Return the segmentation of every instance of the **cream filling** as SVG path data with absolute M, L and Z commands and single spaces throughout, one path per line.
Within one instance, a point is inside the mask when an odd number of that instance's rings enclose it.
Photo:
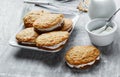
M 34 44 L 36 43 L 26 42 L 22 42 L 22 44 L 28 44 L 29 45 Z
M 44 31 L 50 31 L 55 29 L 59 27 L 60 27 L 63 22 L 63 19 L 61 22 L 56 25 L 52 26 L 54 27 L 43 29 L 39 29 L 37 30 Z
M 96 58 L 97 59 L 89 63 L 77 65 L 75 65 L 69 64 L 67 61 L 67 63 L 72 69 L 73 67 L 78 68 L 83 67 L 88 65 L 92 65 L 96 62 L 95 61 L 100 59 L 100 56 L 99 56 Z
M 72 28 L 72 27 L 67 30 L 69 32 Z
M 58 48 L 66 43 L 67 40 L 66 40 L 62 42 L 53 46 L 42 46 L 45 48 L 55 49 Z

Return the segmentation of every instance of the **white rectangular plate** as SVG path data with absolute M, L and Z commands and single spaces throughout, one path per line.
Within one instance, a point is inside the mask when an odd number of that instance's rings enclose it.
M 19 25 L 21 26 L 19 30 L 13 35 L 9 41 L 9 44 L 12 46 L 17 47 L 30 49 L 39 51 L 52 52 L 57 52 L 61 50 L 63 48 L 56 50 L 46 50 L 40 49 L 36 47 L 33 47 L 21 45 L 17 43 L 16 38 L 16 34 L 22 30 L 23 30 L 24 26 L 23 24 Z M 69 18 L 72 19 L 73 23 L 73 27 L 70 33 L 71 34 L 74 28 L 76 23 L 79 18 L 79 15 L 75 14 L 69 14 L 61 13 L 64 14 L 65 18 Z M 55 12 L 53 13 L 57 13 L 59 12 Z

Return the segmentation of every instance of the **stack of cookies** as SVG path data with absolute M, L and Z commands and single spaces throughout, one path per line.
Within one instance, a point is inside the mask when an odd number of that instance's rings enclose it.
M 41 49 L 50 50 L 56 50 L 62 48 L 63 46 L 67 41 L 69 37 L 69 32 L 71 31 L 73 22 L 72 21 L 71 19 L 64 18 L 64 15 L 62 14 L 54 14 L 44 10 L 35 10 L 37 11 L 32 11 L 26 14 L 23 19 L 24 23 L 24 27 L 25 27 L 23 30 L 18 33 L 17 32 L 16 38 L 17 42 L 22 45 L 33 46 L 37 47 Z

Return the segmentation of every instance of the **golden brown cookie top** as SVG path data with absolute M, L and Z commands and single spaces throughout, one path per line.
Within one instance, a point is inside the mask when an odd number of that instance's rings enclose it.
M 40 16 L 44 15 L 42 14 L 46 14 L 50 13 L 50 12 L 43 10 L 33 10 L 35 11 L 31 11 L 25 15 L 23 19 L 25 27 L 33 27 L 33 23 L 36 19 L 40 18 Z
M 40 15 L 29 15 L 25 17 L 24 20 L 24 24 L 26 28 L 29 27 L 33 27 L 33 23 L 36 19 L 40 18 Z
M 35 32 L 33 27 L 29 28 L 27 28 L 19 32 L 16 36 L 17 41 L 20 42 L 30 42 L 34 43 L 36 38 L 39 36 L 36 32 Z
M 73 47 L 69 50 L 68 51 L 65 56 L 65 58 L 68 63 L 73 65 L 77 65 L 89 63 L 96 60 L 97 58 L 100 54 L 100 52 L 96 47 L 92 46 L 75 46 Z
M 63 28 L 60 30 L 65 31 L 66 31 L 70 29 L 71 27 L 72 29 L 72 24 L 73 24 L 72 20 L 67 18 L 64 18 L 63 24 Z
M 62 22 L 64 16 L 62 15 L 64 14 L 46 14 L 42 16 L 33 23 L 33 26 L 37 29 L 43 29 L 50 28 L 56 25 L 57 25 L 57 24 Z
M 60 43 L 68 39 L 69 37 L 69 33 L 66 31 L 55 31 L 53 32 L 45 33 L 40 35 L 36 40 L 36 43 L 38 47 L 47 46 L 52 46 Z

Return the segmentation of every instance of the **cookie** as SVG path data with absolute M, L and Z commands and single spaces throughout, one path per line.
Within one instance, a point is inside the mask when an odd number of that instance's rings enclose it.
M 24 21 L 24 25 L 26 28 L 29 27 L 33 27 L 33 23 L 36 19 L 40 18 L 43 14 L 47 14 L 51 12 L 49 12 L 44 10 L 33 10 L 35 11 L 31 11 L 24 16 L 23 21 Z
M 33 27 L 29 27 L 31 28 L 27 28 L 23 30 L 18 33 L 17 32 L 16 38 L 18 43 L 24 45 L 31 45 L 31 46 L 35 45 L 35 41 L 38 36 L 39 36 L 37 32 L 35 32 Z
M 63 22 L 63 26 L 61 30 L 62 31 L 66 31 L 70 32 L 70 31 L 72 28 L 73 23 L 71 19 L 65 18 L 64 18 Z
M 69 37 L 69 33 L 66 31 L 52 31 L 54 32 L 50 32 L 42 34 L 36 39 L 36 46 L 39 48 L 50 50 L 55 50 L 63 46 L 67 41 Z
M 85 6 L 88 6 L 89 2 L 89 0 L 85 0 L 84 4 L 82 1 L 81 1 L 77 7 L 77 8 L 79 11 L 88 12 L 88 8 Z
M 63 18 L 64 17 L 63 14 L 47 14 L 42 16 L 34 22 L 33 25 L 35 29 L 36 30 L 40 32 L 40 33 L 53 31 L 57 29 L 58 30 L 62 28 Z
M 93 65 L 96 61 L 100 59 L 100 52 L 96 47 L 92 46 L 75 46 L 73 47 L 67 51 L 65 56 L 66 62 L 68 65 L 69 66 L 72 68 L 84 68 L 84 67 Z

